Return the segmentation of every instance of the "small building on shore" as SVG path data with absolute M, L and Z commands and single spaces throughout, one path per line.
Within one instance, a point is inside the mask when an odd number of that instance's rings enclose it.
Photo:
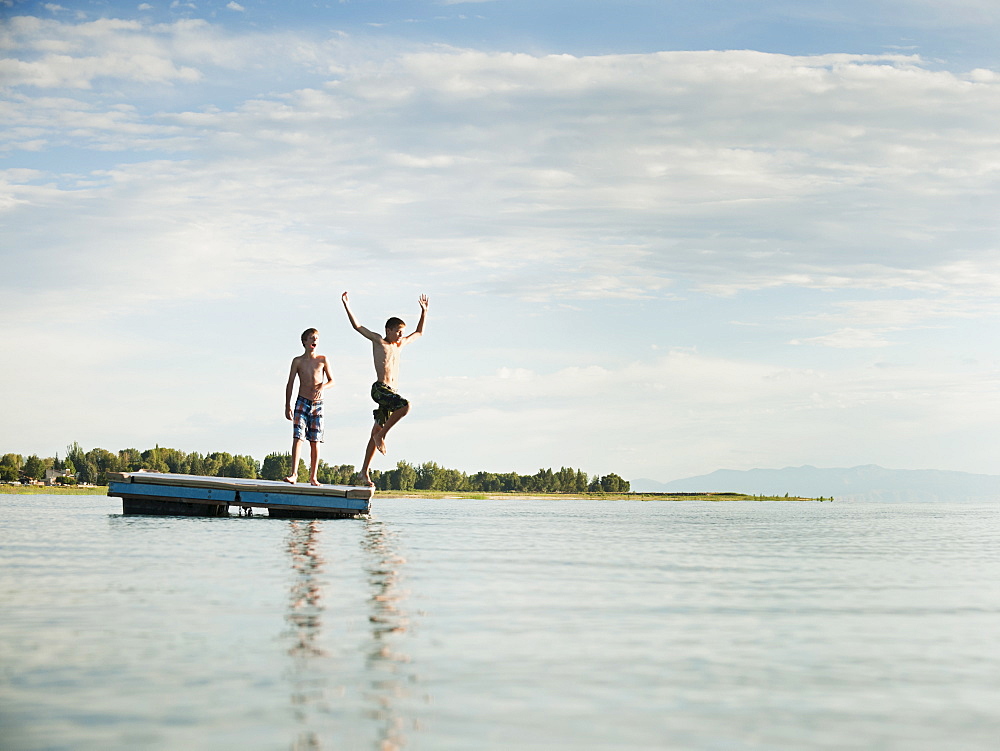
M 70 471 L 65 469 L 61 470 L 50 469 L 45 470 L 44 486 L 52 486 L 58 484 L 57 478 L 66 477 L 73 477 L 73 473 Z

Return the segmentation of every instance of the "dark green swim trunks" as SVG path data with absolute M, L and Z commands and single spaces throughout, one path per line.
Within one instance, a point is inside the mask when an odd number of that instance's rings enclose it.
M 376 382 L 372 385 L 371 392 L 371 398 L 380 406 L 373 413 L 375 421 L 380 425 L 384 425 L 391 413 L 408 405 L 408 400 L 401 396 L 389 386 L 381 382 Z

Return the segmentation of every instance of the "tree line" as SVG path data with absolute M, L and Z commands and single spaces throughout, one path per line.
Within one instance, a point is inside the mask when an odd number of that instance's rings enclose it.
M 51 469 L 69 473 L 55 481 L 66 484 L 106 485 L 109 473 L 145 471 L 237 478 L 279 480 L 290 475 L 291 454 L 271 453 L 260 463 L 250 456 L 216 452 L 203 454 L 156 446 L 145 451 L 129 448 L 114 452 L 98 447 L 85 452 L 76 441 L 67 447 L 65 457 L 42 458 L 36 455 L 25 457 L 11 452 L 0 457 L 0 481 L 13 482 L 44 479 L 46 470 Z M 565 467 L 558 470 L 540 469 L 533 475 L 479 471 L 473 474 L 440 466 L 434 462 L 419 464 L 399 461 L 394 469 L 383 471 L 371 470 L 371 478 L 378 490 L 424 490 L 490 492 L 573 493 L 599 492 L 614 493 L 630 492 L 630 483 L 614 473 L 590 476 L 581 470 Z M 320 459 L 316 476 L 322 484 L 360 485 L 360 473 L 351 465 L 332 465 Z M 298 469 L 298 481 L 308 483 L 308 468 L 301 458 Z

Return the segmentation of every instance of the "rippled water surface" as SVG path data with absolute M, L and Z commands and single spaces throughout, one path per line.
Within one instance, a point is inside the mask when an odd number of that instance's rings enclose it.
M 234 518 L 123 517 L 117 500 L 98 496 L 0 496 L 0 748 L 5 749 L 745 749 L 996 749 L 1000 731 L 1000 507 L 982 505 L 428 500 L 376 499 L 372 519 L 307 521 Z

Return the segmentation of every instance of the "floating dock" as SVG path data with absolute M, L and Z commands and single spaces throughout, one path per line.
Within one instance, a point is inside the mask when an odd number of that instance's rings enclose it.
M 348 518 L 369 513 L 374 488 L 357 486 L 293 484 L 277 481 L 146 472 L 109 473 L 109 496 L 122 498 L 124 514 L 202 516 L 206 517 L 227 516 L 231 505 L 242 509 L 267 508 L 269 516 L 279 518 Z

